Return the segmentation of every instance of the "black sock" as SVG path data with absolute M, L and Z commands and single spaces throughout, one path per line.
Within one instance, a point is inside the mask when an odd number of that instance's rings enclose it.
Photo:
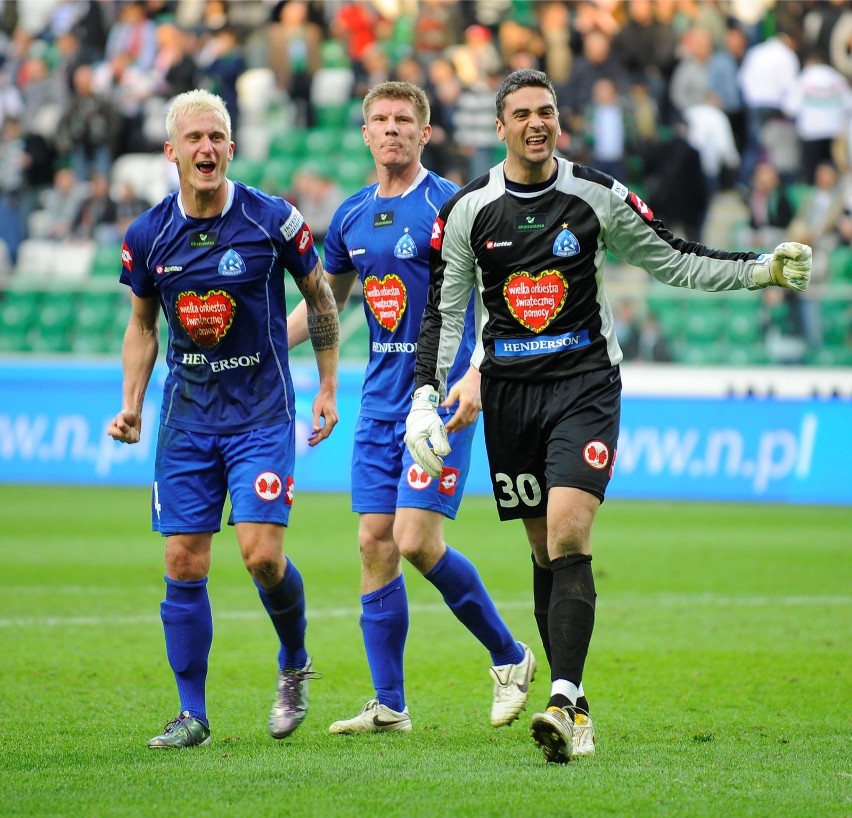
M 572 555 L 551 560 L 550 568 L 554 578 L 550 604 L 548 629 L 552 654 L 551 669 L 551 679 L 566 679 L 579 687 L 582 680 L 584 665 L 594 626 L 596 593 L 591 567 L 591 555 Z
M 553 583 L 553 575 L 550 568 L 543 568 L 535 561 L 535 556 L 531 554 L 533 565 L 533 581 L 534 615 L 544 649 L 548 664 L 552 666 L 550 640 L 548 629 L 548 613 Z

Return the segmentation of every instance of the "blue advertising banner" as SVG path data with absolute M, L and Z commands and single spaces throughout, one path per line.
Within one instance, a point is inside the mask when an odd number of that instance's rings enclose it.
M 852 402 L 839 398 L 818 399 L 658 397 L 624 395 L 621 436 L 609 497 L 852 504 L 852 487 L 847 462 L 852 452 Z M 106 436 L 105 429 L 121 403 L 121 371 L 118 362 L 57 364 L 17 358 L 0 364 L 0 483 L 54 483 L 146 485 L 151 482 L 164 369 L 155 370 L 146 400 L 142 442 L 133 446 L 119 445 Z M 341 491 L 349 490 L 352 437 L 359 404 L 363 366 L 342 366 L 338 403 L 340 422 L 332 437 L 311 450 L 307 443 L 317 373 L 308 365 L 300 363 L 293 367 L 298 413 L 296 490 Z M 491 494 L 481 429 L 477 436 L 467 491 Z

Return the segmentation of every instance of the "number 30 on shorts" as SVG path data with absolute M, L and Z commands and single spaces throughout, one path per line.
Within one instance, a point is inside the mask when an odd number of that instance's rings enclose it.
M 518 506 L 522 503 L 527 506 L 534 507 L 540 504 L 542 497 L 542 492 L 538 481 L 534 475 L 527 473 L 519 474 L 515 480 L 505 473 L 496 473 L 494 477 L 495 485 L 499 486 L 499 492 L 497 499 L 500 506 L 506 508 L 513 508 Z

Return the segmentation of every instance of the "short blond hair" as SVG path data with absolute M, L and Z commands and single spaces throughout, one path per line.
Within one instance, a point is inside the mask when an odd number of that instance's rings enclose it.
M 430 118 L 430 104 L 424 91 L 416 85 L 406 81 L 388 81 L 376 85 L 368 92 L 363 101 L 362 109 L 365 123 L 368 121 L 370 109 L 376 100 L 383 99 L 402 100 L 410 102 L 415 109 L 419 126 L 429 124 Z
M 204 89 L 195 89 L 176 95 L 169 108 L 165 121 L 166 129 L 169 141 L 174 141 L 177 136 L 177 120 L 186 114 L 199 113 L 213 111 L 221 117 L 226 127 L 227 139 L 231 142 L 231 119 L 224 100 L 217 95 Z

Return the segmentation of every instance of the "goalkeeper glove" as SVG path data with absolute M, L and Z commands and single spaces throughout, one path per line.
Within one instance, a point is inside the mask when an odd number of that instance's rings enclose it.
M 812 257 L 812 251 L 810 246 L 796 242 L 784 242 L 776 247 L 775 251 L 771 255 L 767 254 L 762 255 L 753 269 L 752 278 L 755 287 L 764 287 L 770 285 L 775 285 L 795 290 L 801 292 L 807 288 L 811 277 Z
M 406 420 L 405 442 L 411 456 L 426 473 L 435 478 L 441 475 L 443 464 L 442 457 L 447 455 L 451 451 L 445 427 L 437 412 L 440 401 L 437 391 L 429 384 L 415 390 L 412 397 L 412 405 Z

